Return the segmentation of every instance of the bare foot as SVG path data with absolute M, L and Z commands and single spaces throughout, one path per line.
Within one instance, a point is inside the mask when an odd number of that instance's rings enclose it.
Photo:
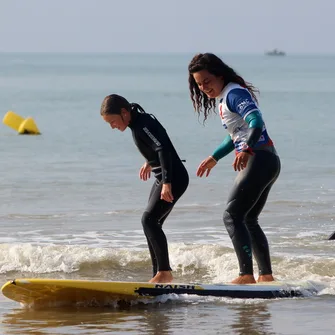
M 256 283 L 255 279 L 253 275 L 249 275 L 249 274 L 247 275 L 243 275 L 238 277 L 231 282 L 231 283 L 236 284 L 252 284 Z
M 171 283 L 173 279 L 173 277 L 170 271 L 158 271 L 156 275 L 148 282 L 151 283 Z
M 274 281 L 274 279 L 272 275 L 273 274 L 269 274 L 267 275 L 260 275 L 257 281 L 258 282 L 270 282 Z

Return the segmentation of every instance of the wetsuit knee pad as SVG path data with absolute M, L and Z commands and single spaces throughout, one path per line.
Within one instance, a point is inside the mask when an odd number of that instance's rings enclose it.
M 146 212 L 143 213 L 141 221 L 143 228 L 149 227 L 154 221 L 152 217 L 151 213 L 150 213 L 146 211 Z
M 223 221 L 226 227 L 228 233 L 230 237 L 233 237 L 235 232 L 235 228 L 234 221 L 231 215 L 228 211 L 225 211 L 223 214 Z
M 247 226 L 252 228 L 253 227 L 257 226 L 258 224 L 258 218 L 247 218 L 249 217 L 245 218 L 245 223 Z

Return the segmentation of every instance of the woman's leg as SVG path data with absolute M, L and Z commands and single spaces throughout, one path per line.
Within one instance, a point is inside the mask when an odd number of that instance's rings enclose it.
M 172 187 L 172 192 L 174 196 L 174 201 L 170 203 L 160 199 L 162 184 L 160 183 L 156 185 L 152 190 L 147 207 L 142 217 L 142 223 L 144 232 L 147 239 L 153 265 L 154 278 L 152 280 L 159 282 L 168 278 L 172 281 L 171 268 L 169 262 L 169 257 L 167 240 L 162 227 L 164 221 L 170 213 L 173 207 L 180 197 L 186 190 L 188 183 L 188 177 L 186 181 L 185 179 L 181 182 L 173 182 Z
M 252 250 L 252 245 L 251 240 L 258 245 L 263 244 L 264 248 L 268 247 L 266 237 L 258 225 L 260 232 L 258 235 L 258 240 L 252 239 L 246 225 L 246 219 L 248 214 L 261 198 L 268 186 L 273 184 L 279 173 L 278 157 L 270 153 L 258 151 L 249 160 L 247 168 L 239 173 L 235 181 L 229 197 L 227 207 L 223 219 L 233 244 L 239 262 L 240 272 L 240 276 L 232 282 L 237 283 L 251 283 L 255 282 L 253 275 Z M 264 201 L 263 206 L 259 207 L 260 211 L 263 207 L 265 202 Z M 262 199 L 266 201 L 267 195 Z

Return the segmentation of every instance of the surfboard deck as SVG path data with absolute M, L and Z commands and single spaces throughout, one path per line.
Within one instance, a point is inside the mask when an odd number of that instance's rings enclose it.
M 228 284 L 211 285 L 209 284 L 185 284 L 181 283 L 163 284 L 156 284 L 145 282 L 98 281 L 82 280 L 46 279 L 33 278 L 35 279 L 23 278 L 25 279 L 15 279 L 7 282 L 2 286 L 1 290 L 4 296 L 12 300 L 28 305 L 50 303 L 61 303 L 74 304 L 80 302 L 94 302 L 100 304 L 104 304 L 110 301 L 129 301 L 144 298 L 152 298 L 166 294 L 184 294 L 248 299 L 253 298 L 267 299 L 276 298 L 302 297 L 307 292 L 311 294 L 317 293 L 317 289 L 309 282 L 303 282 L 292 284 L 281 282 L 260 283 L 244 285 Z

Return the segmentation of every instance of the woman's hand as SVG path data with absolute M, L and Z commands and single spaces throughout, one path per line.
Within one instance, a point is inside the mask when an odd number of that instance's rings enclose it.
M 151 174 L 151 167 L 147 162 L 145 163 L 144 163 L 142 167 L 140 169 L 139 175 L 140 179 L 145 181 L 150 178 Z
M 161 195 L 161 199 L 172 203 L 174 199 L 172 192 L 172 190 L 171 183 L 167 183 L 162 185 Z
M 209 156 L 209 157 L 202 161 L 198 168 L 196 173 L 198 177 L 202 177 L 206 171 L 206 176 L 207 178 L 211 170 L 217 163 L 217 161 L 211 156 Z
M 245 152 L 241 152 L 237 154 L 232 165 L 233 166 L 235 171 L 241 171 L 247 167 L 248 161 L 251 155 L 250 153 Z

